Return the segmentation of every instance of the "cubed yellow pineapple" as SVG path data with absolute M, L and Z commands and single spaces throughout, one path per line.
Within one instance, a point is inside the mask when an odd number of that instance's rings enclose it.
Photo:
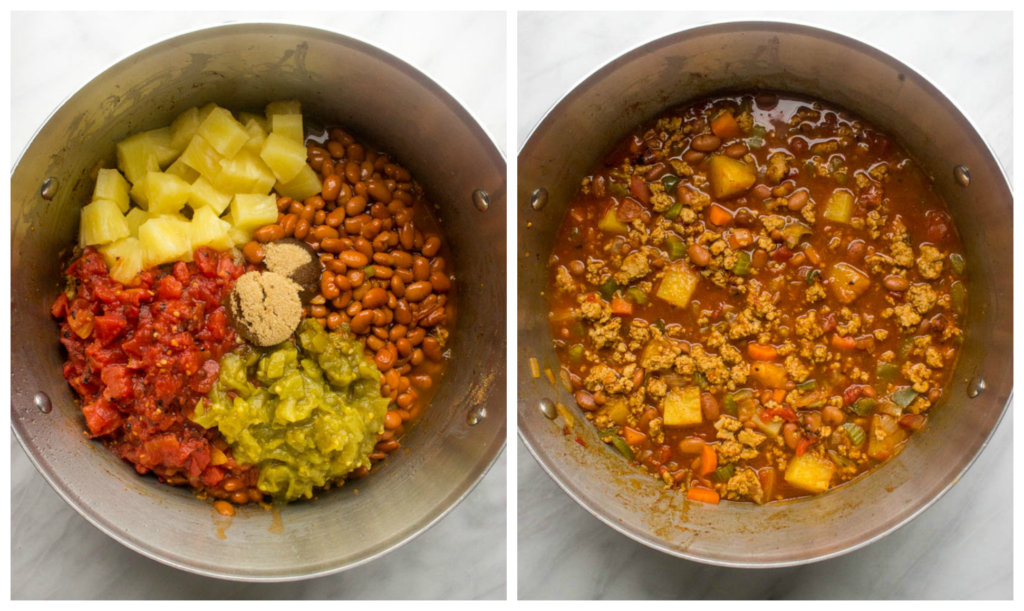
M 144 178 L 148 171 L 159 171 L 160 167 L 157 156 L 149 139 L 143 132 L 129 137 L 117 143 L 116 148 L 118 167 L 130 182 L 134 183 Z
M 190 223 L 190 242 L 192 249 L 202 246 L 208 246 L 215 249 L 222 250 L 230 249 L 234 244 L 228 232 L 231 228 L 230 223 L 219 218 L 216 212 L 209 205 L 195 210 Z
M 712 195 L 717 199 L 727 198 L 744 192 L 752 187 L 757 178 L 756 168 L 736 159 L 722 155 L 712 155 L 710 161 L 708 175 L 711 185 Z
M 191 189 L 189 183 L 177 176 L 162 172 L 150 172 L 145 178 L 145 188 L 147 204 L 146 209 L 152 214 L 176 213 L 187 203 Z
M 163 215 L 153 216 L 141 225 L 139 229 L 139 242 L 145 252 L 143 259 L 144 263 L 147 267 L 168 262 L 191 259 L 190 230 L 189 220 L 178 214 Z
M 269 123 L 265 114 L 258 114 L 243 111 L 238 113 L 237 114 L 238 121 L 244 126 L 248 128 L 248 124 L 252 121 L 255 121 L 263 133 L 269 133 Z
M 99 249 L 108 265 L 111 278 L 127 286 L 135 284 L 136 277 L 144 267 L 144 250 L 136 237 L 127 237 L 103 246 Z
M 171 147 L 180 151 L 184 150 L 196 132 L 201 122 L 200 115 L 198 107 L 192 107 L 185 111 L 174 120 L 171 125 Z
M 306 166 L 307 151 L 305 146 L 277 132 L 274 132 L 267 136 L 259 157 L 269 166 L 278 181 L 286 183 L 294 179 L 301 169 Z
M 105 244 L 130 236 L 130 230 L 125 218 L 118 205 L 114 201 L 101 199 L 92 202 L 82 208 L 80 219 L 80 246 Z
M 252 232 L 239 229 L 233 225 L 232 221 L 229 214 L 224 218 L 233 226 L 228 231 L 228 235 L 235 247 L 240 247 L 252 240 Z
M 209 180 L 215 180 L 220 171 L 220 162 L 224 157 L 220 154 L 201 136 L 197 134 L 191 140 L 181 156 L 181 160 Z
M 126 180 L 118 170 L 114 169 L 100 169 L 98 173 L 92 199 L 95 200 L 104 199 L 114 201 L 118 206 L 122 213 L 127 213 L 130 205 L 129 198 L 129 186 Z
M 138 180 L 134 182 L 130 190 L 130 198 L 136 205 L 144 209 L 148 209 L 148 196 L 147 183 L 149 172 L 157 173 L 160 170 L 152 170 L 145 174 Z
M 794 456 L 789 462 L 784 475 L 785 481 L 793 486 L 812 493 L 820 493 L 829 489 L 835 466 L 831 460 L 809 452 L 806 452 L 800 456 Z
M 275 114 L 270 117 L 271 127 L 271 133 L 279 134 L 296 142 L 301 145 L 304 144 L 304 134 L 302 116 L 301 114 Z
M 268 166 L 255 154 L 247 150 L 243 149 L 230 159 L 225 159 L 220 162 L 221 170 L 216 179 L 211 181 L 219 190 L 229 193 L 253 193 L 266 194 L 270 192 L 275 182 L 274 174 Z
M 125 217 L 127 223 L 132 237 L 138 237 L 138 229 L 144 222 L 150 218 L 150 214 L 141 208 L 137 207 L 131 207 Z
M 700 424 L 703 420 L 699 387 L 695 386 L 676 387 L 669 390 L 662 402 L 663 422 L 665 426 L 690 426 Z
M 822 215 L 826 219 L 840 223 L 849 224 L 852 216 L 855 200 L 853 193 L 847 189 L 836 189 L 830 196 Z
M 244 231 L 250 232 L 264 225 L 275 223 L 278 217 L 277 200 L 273 195 L 249 194 L 236 194 L 230 205 L 231 217 L 231 222 L 233 226 Z
M 232 195 L 219 190 L 203 177 L 200 177 L 192 184 L 188 202 L 193 209 L 198 209 L 204 207 L 210 207 L 218 215 L 222 214 L 231 203 Z
M 284 100 L 269 103 L 265 109 L 265 114 L 268 121 L 269 122 L 272 116 L 282 114 L 297 114 L 301 115 L 301 103 L 297 100 Z
M 700 276 L 689 269 L 682 261 L 674 264 L 666 270 L 656 294 L 659 298 L 679 307 L 686 307 L 698 283 Z
M 310 166 L 304 165 L 295 178 L 286 183 L 277 182 L 275 186 L 275 189 L 279 195 L 290 197 L 297 201 L 302 201 L 320 192 L 322 188 L 322 184 L 318 175 Z
M 200 177 L 199 173 L 184 162 L 180 156 L 171 165 L 166 168 L 165 172 L 177 176 L 181 178 L 190 184 Z
M 203 137 L 222 157 L 232 157 L 241 149 L 249 138 L 248 134 L 242 126 L 226 108 L 215 107 L 197 128 L 196 135 Z
M 246 131 L 250 136 L 243 149 L 259 155 L 262 150 L 268 132 L 263 127 L 264 121 L 257 117 L 250 117 L 244 124 Z

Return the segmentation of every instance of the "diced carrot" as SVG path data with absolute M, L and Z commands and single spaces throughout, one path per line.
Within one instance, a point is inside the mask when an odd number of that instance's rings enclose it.
M 707 488 L 695 487 L 691 487 L 687 493 L 687 498 L 693 500 L 711 504 L 719 504 L 720 499 L 719 494 L 715 491 Z
M 647 436 L 643 433 L 627 426 L 623 430 L 623 435 L 624 439 L 628 445 L 635 446 L 642 444 Z
M 732 113 L 727 110 L 718 114 L 711 122 L 711 129 L 713 133 L 721 138 L 735 138 L 740 136 L 741 132 L 738 124 Z
M 807 246 L 803 251 L 811 263 L 816 266 L 820 265 L 821 261 L 821 256 L 813 246 Z
M 709 214 L 709 221 L 713 224 L 719 226 L 723 226 L 729 223 L 733 218 L 733 214 L 723 207 L 716 205 L 712 205 L 709 209 L 708 216 Z
M 774 389 L 772 398 L 775 402 L 780 403 L 784 400 L 786 393 L 785 389 L 778 388 L 780 389 Z
M 756 360 L 767 361 L 774 361 L 778 356 L 778 352 L 776 348 L 769 344 L 750 343 L 748 346 L 748 353 L 750 357 Z
M 844 337 L 834 333 L 831 339 L 831 347 L 841 350 L 853 350 L 856 346 L 856 342 L 854 338 L 850 337 Z
M 706 444 L 702 447 L 701 460 L 701 467 L 699 473 L 702 477 L 709 475 L 717 469 L 717 454 L 713 446 Z
M 613 297 L 611 301 L 611 310 L 614 315 L 625 316 L 629 316 L 633 315 L 633 304 L 625 299 L 618 297 Z

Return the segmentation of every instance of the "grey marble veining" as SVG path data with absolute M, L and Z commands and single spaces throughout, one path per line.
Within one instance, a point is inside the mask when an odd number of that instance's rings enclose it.
M 39 475 L 12 434 L 11 441 L 11 594 L 13 599 L 218 599 L 503 599 L 506 594 L 506 456 L 504 452 L 473 492 L 452 512 L 419 537 L 379 559 L 343 573 L 307 581 L 279 584 L 247 584 L 206 578 L 173 569 L 135 553 L 104 535 L 66 505 Z M 505 150 L 505 15 L 501 13 L 292 13 L 49 13 L 12 14 L 11 67 L 12 161 L 16 160 L 37 129 L 63 100 L 111 64 L 155 42 L 195 28 L 244 21 L 280 21 L 335 30 L 376 45 L 420 69 L 446 89 L 468 109 L 499 146 Z
M 982 455 L 956 486 L 922 515 L 883 540 L 841 557 L 803 567 L 767 570 L 747 570 L 712 567 L 664 555 L 617 533 L 576 504 L 548 477 L 520 442 L 518 446 L 518 587 L 519 599 L 628 599 L 632 598 L 849 599 L 996 599 L 1012 597 L 1012 418 L 1009 411 Z M 549 108 L 584 78 L 614 58 L 639 45 L 683 28 L 724 20 L 787 20 L 823 27 L 858 38 L 900 59 L 932 81 L 967 114 L 1010 176 L 1012 167 L 1012 34 L 1010 14 L 917 13 L 702 13 L 531 13 L 520 13 L 518 27 L 518 109 L 517 138 L 520 148 Z

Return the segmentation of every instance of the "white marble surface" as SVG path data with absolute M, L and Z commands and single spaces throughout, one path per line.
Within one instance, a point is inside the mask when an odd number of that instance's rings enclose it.
M 617 533 L 576 504 L 545 474 L 522 444 L 518 443 L 518 594 L 520 598 L 811 598 L 988 599 L 1012 597 L 1012 417 L 1008 413 L 978 461 L 950 492 L 913 522 L 879 542 L 842 557 L 804 567 L 770 570 L 737 570 L 707 566 L 663 555 Z M 825 27 L 858 38 L 902 60 L 929 79 L 957 103 L 975 125 L 1009 173 L 1012 166 L 1012 31 L 1010 14 L 784 13 L 632 13 L 520 14 L 518 24 L 518 144 L 520 148 L 544 113 L 583 78 L 627 50 L 676 30 L 715 21 L 757 19 L 788 20 Z
M 506 460 L 504 452 L 476 489 L 446 517 L 418 538 L 378 560 L 337 575 L 296 583 L 255 585 L 204 578 L 164 566 L 135 553 L 107 537 L 68 507 L 39 475 L 11 435 L 11 596 L 15 599 L 166 599 L 170 598 L 287 599 L 435 599 L 504 598 L 506 594 Z M 11 71 L 12 163 L 53 109 L 106 67 L 145 46 L 191 29 L 236 21 L 282 21 L 331 29 L 379 46 L 421 70 L 454 95 L 478 120 L 503 152 L 505 148 L 505 15 L 501 13 L 353 13 L 313 14 L 180 12 L 168 14 L 138 13 L 13 13 Z

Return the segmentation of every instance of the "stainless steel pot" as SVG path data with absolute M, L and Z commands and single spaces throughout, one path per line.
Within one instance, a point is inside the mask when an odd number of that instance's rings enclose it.
M 779 23 L 746 22 L 705 26 L 664 37 L 625 54 L 587 78 L 550 110 L 522 148 L 518 158 L 518 252 L 532 255 L 518 258 L 518 424 L 521 438 L 546 471 L 574 500 L 612 527 L 635 540 L 672 555 L 716 565 L 740 567 L 775 567 L 795 565 L 837 556 L 885 536 L 926 509 L 958 480 L 987 442 L 1005 410 L 1012 390 L 1012 279 L 1007 258 L 990 254 L 1012 252 L 1012 195 L 997 161 L 965 117 L 935 87 L 902 63 L 856 40 L 814 28 Z M 969 263 L 969 302 L 963 351 L 945 400 L 932 411 L 927 429 L 915 435 L 902 453 L 866 477 L 821 496 L 765 505 L 726 503 L 716 506 L 688 503 L 678 491 L 665 491 L 655 479 L 628 466 L 615 451 L 600 442 L 591 425 L 575 426 L 587 448 L 561 432 L 562 418 L 554 416 L 553 401 L 576 407 L 567 391 L 531 375 L 528 358 L 537 358 L 541 367 L 558 371 L 546 314 L 546 263 L 556 231 L 579 181 L 611 146 L 635 126 L 674 105 L 718 92 L 770 88 L 802 93 L 843 106 L 896 137 L 927 167 L 950 207 L 963 238 Z
M 17 165 L 12 180 L 12 427 L 39 471 L 70 505 L 104 532 L 138 552 L 172 566 L 205 575 L 246 581 L 281 581 L 328 574 L 369 561 L 415 537 L 455 506 L 485 474 L 505 442 L 505 161 L 476 121 L 449 95 L 419 71 L 377 48 L 335 33 L 290 25 L 240 24 L 201 30 L 156 44 L 111 67 L 67 100 L 39 131 Z M 261 109 L 271 100 L 299 98 L 305 113 L 326 123 L 342 125 L 358 137 L 393 154 L 420 181 L 437 210 L 459 284 L 457 320 L 452 331 L 453 358 L 431 406 L 407 436 L 404 447 L 367 478 L 329 492 L 312 503 L 294 503 L 270 512 L 249 505 L 227 519 L 188 492 L 138 475 L 99 444 L 83 438 L 84 422 L 61 372 L 63 358 L 49 306 L 58 293 L 60 253 L 76 241 L 78 208 L 90 198 L 93 168 L 114 163 L 114 143 L 134 131 L 167 125 L 182 110 L 212 101 L 233 109 Z

